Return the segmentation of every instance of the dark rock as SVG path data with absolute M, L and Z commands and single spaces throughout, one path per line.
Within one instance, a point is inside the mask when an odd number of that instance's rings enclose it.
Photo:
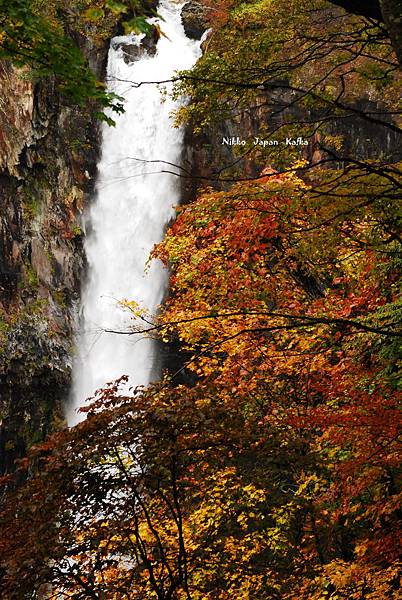
M 186 141 L 187 151 L 191 158 L 193 181 L 192 198 L 205 186 L 212 186 L 218 189 L 224 189 L 229 186 L 218 181 L 219 177 L 230 179 L 239 175 L 251 177 L 257 176 L 266 165 L 265 158 L 260 163 L 250 159 L 247 153 L 241 159 L 236 146 L 221 145 L 223 138 L 239 138 L 245 140 L 252 140 L 263 132 L 263 137 L 267 139 L 271 131 L 274 139 L 282 140 L 285 136 L 281 129 L 289 122 L 318 121 L 327 117 L 327 113 L 317 110 L 312 110 L 297 104 L 295 96 L 291 91 L 279 90 L 263 93 L 252 104 L 242 111 L 234 111 L 236 116 L 205 127 L 201 132 L 194 135 L 189 125 L 186 130 Z M 396 162 L 401 159 L 400 141 L 397 133 L 386 127 L 381 127 L 362 118 L 355 114 L 344 116 L 334 117 L 325 124 L 325 134 L 342 137 L 343 143 L 342 156 L 351 156 L 365 162 L 374 156 L 382 156 L 385 161 Z M 308 145 L 300 148 L 300 156 L 312 165 L 326 157 L 321 142 L 321 133 L 316 133 L 309 138 Z M 384 111 L 384 107 L 367 99 L 362 99 L 353 106 L 363 113 Z M 331 167 L 343 166 L 335 161 Z M 387 120 L 391 123 L 393 118 L 389 116 Z M 272 162 L 274 168 L 281 167 Z
M 123 58 L 127 65 L 128 64 L 134 62 L 140 59 L 145 54 L 145 50 L 142 45 L 128 44 L 120 44 L 113 47 L 117 50 L 119 47 L 123 52 Z
M 200 40 L 203 34 L 208 28 L 208 14 L 209 10 L 202 2 L 195 0 L 191 0 L 182 8 L 182 21 L 186 35 L 190 38 Z
M 129 44 L 122 42 L 113 43 L 114 50 L 121 49 L 123 53 L 123 58 L 127 65 L 139 60 L 145 55 L 154 56 L 157 49 L 158 33 L 155 27 L 152 32 L 148 34 L 142 39 L 140 44 Z
M 0 82 L 2 103 L 6 108 L 0 115 L 0 473 L 13 470 L 15 458 L 20 458 L 29 446 L 44 439 L 49 432 L 63 426 L 62 406 L 67 396 L 71 377 L 71 349 L 74 330 L 75 308 L 79 297 L 80 277 L 83 265 L 82 241 L 80 235 L 80 215 L 92 192 L 99 151 L 99 127 L 91 109 L 76 107 L 59 95 L 51 78 L 33 83 L 21 77 L 17 69 L 7 62 L 0 62 Z M 98 69 L 103 59 L 103 50 L 100 50 Z
M 189 362 L 190 364 L 193 353 L 183 349 L 181 342 L 177 339 L 166 342 L 157 342 L 158 352 L 158 365 L 155 365 L 157 372 L 168 374 L 173 380 L 175 384 L 179 385 L 194 386 L 197 381 L 197 375 L 187 367 Z
M 0 391 L 2 419 L 0 423 L 0 473 L 6 473 L 15 469 L 14 461 L 22 457 L 30 446 L 41 441 L 45 436 L 62 425 L 62 406 L 63 396 L 67 394 L 70 381 L 71 363 L 69 353 L 69 341 L 67 336 L 49 336 L 48 324 L 40 317 L 31 316 L 8 333 L 6 341 L 7 352 L 0 364 Z

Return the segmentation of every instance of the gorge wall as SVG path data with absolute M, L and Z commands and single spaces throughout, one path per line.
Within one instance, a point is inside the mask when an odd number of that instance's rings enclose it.
M 39 440 L 62 423 L 61 404 L 69 385 L 70 377 L 74 306 L 79 294 L 80 273 L 83 266 L 81 234 L 79 216 L 92 190 L 99 144 L 98 125 L 92 115 L 91 106 L 84 110 L 68 104 L 56 90 L 54 81 L 33 82 L 9 63 L 3 62 L 0 66 L 1 105 L 0 110 L 0 208 L 0 410 L 1 418 L 0 441 L 0 472 L 11 469 L 15 458 L 24 454 L 27 446 Z M 106 53 L 106 47 L 98 50 L 95 67 L 101 72 Z
M 392 162 L 400 159 L 399 133 L 366 118 L 370 114 L 392 124 L 394 119 L 387 111 L 386 107 L 373 100 L 369 90 L 356 102 L 350 102 L 350 110 L 340 111 L 336 114 L 315 108 L 308 109 L 299 102 L 297 93 L 288 89 L 285 81 L 278 81 L 271 89 L 259 92 L 254 99 L 244 107 L 239 102 L 240 93 L 238 89 L 231 116 L 215 120 L 200 129 L 198 122 L 190 123 L 187 129 L 187 146 L 191 155 L 192 175 L 187 196 L 191 198 L 204 186 L 210 185 L 217 188 L 226 186 L 219 180 L 246 175 L 250 177 L 258 175 L 264 167 L 271 166 L 280 170 L 283 164 L 275 163 L 275 155 L 272 160 L 272 165 L 268 165 L 264 157 L 256 158 L 255 153 L 250 153 L 249 144 L 257 137 L 269 140 L 278 140 L 280 144 L 286 139 L 288 125 L 294 123 L 311 123 L 310 132 L 302 131 L 298 132 L 308 140 L 308 144 L 300 148 L 299 155 L 313 165 L 325 157 L 324 145 L 319 131 L 324 128 L 326 136 L 340 138 L 342 149 L 335 152 L 339 156 L 352 156 L 359 160 L 366 160 L 376 156 Z M 214 41 L 217 36 L 222 35 L 214 25 L 218 8 L 203 0 L 190 0 L 184 7 L 182 13 L 185 30 L 188 36 L 198 39 L 205 37 L 202 46 L 204 53 L 215 52 Z M 243 140 L 248 144 L 244 149 L 236 144 L 223 144 L 224 139 Z M 226 91 L 222 87 L 223 96 L 231 97 L 230 84 Z M 234 72 L 229 80 L 235 82 L 238 76 Z M 321 120 L 324 126 L 316 127 Z M 247 89 L 244 93 L 247 98 Z
M 100 125 L 94 115 L 98 107 L 90 105 L 81 108 L 69 101 L 59 93 L 53 78 L 35 80 L 27 70 L 17 69 L 8 61 L 0 61 L 0 380 L 0 474 L 14 470 L 15 459 L 24 456 L 30 446 L 44 439 L 48 433 L 66 426 L 62 409 L 71 385 L 71 373 L 81 277 L 85 271 L 81 216 L 93 193 L 100 148 Z M 74 27 L 74 18 L 67 22 L 66 31 L 80 48 L 98 79 L 104 79 L 110 37 L 124 33 L 122 21 L 133 17 L 133 12 L 127 12 L 102 39 L 93 35 L 90 24 L 87 32 Z M 142 0 L 144 14 L 152 15 L 158 4 L 158 0 Z M 147 48 L 155 42 L 155 35 L 146 35 L 144 44 Z

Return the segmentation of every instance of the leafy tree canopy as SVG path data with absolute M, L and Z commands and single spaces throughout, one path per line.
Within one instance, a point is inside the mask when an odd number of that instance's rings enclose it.
M 264 133 L 272 137 L 298 134 L 311 138 L 321 136 L 323 146 L 337 147 L 338 155 L 343 146 L 342 139 L 334 140 L 333 122 L 353 115 L 358 119 L 374 122 L 389 128 L 388 117 L 400 122 L 400 70 L 387 35 L 382 26 L 358 16 L 350 16 L 325 1 L 292 1 L 285 4 L 280 0 L 260 0 L 245 2 L 237 0 L 226 13 L 226 17 L 208 40 L 205 54 L 190 73 L 183 73 L 183 78 L 178 85 L 178 93 L 189 93 L 194 101 L 179 112 L 179 119 L 191 121 L 196 132 L 200 132 L 205 125 L 227 118 L 250 119 L 254 113 L 258 115 L 266 114 L 267 124 L 266 131 L 259 131 L 261 138 Z M 366 100 L 382 103 L 384 109 L 362 109 L 362 103 Z M 265 150 L 265 157 L 277 156 L 278 148 Z M 288 148 L 283 150 L 285 164 L 290 152 Z M 251 157 L 262 150 L 246 148 L 251 152 Z
M 177 383 L 179 371 L 146 391 L 139 389 L 131 396 L 119 397 L 117 384 L 100 393 L 85 422 L 35 448 L 20 467 L 31 475 L 26 485 L 10 492 L 2 518 L 1 548 L 6 570 L 5 593 L 49 590 L 49 597 L 86 598 L 90 597 L 187 599 L 270 598 L 293 600 L 398 598 L 398 509 L 400 365 L 400 240 L 388 227 L 397 218 L 393 203 L 371 203 L 348 187 L 343 201 L 334 206 L 330 192 L 335 172 L 325 174 L 328 196 L 307 199 L 308 185 L 293 175 L 269 174 L 255 182 L 239 183 L 227 192 L 208 191 L 193 204 L 181 210 L 166 239 L 153 253 L 172 266 L 171 297 L 153 326 L 145 316 L 143 329 L 166 340 L 178 340 L 188 356 L 182 368 L 193 381 L 190 386 Z M 364 184 L 373 189 L 383 184 L 374 174 Z
M 97 80 L 88 65 L 80 50 L 69 33 L 82 34 L 91 39 L 94 44 L 102 42 L 112 34 L 117 20 L 127 13 L 132 16 L 125 23 L 127 31 L 147 32 L 149 27 L 144 17 L 144 7 L 142 3 L 118 2 L 111 0 L 76 0 L 70 4 L 60 0 L 50 2 L 23 0 L 0 0 L 0 58 L 11 60 L 18 67 L 28 67 L 32 77 L 38 78 L 55 76 L 60 91 L 77 104 L 82 105 L 93 100 L 98 108 L 97 116 L 113 125 L 112 117 L 105 115 L 104 109 L 117 113 L 122 112 L 123 108 L 122 99 L 106 91 L 105 85 Z
M 319 127 L 323 141 L 320 161 L 312 166 L 297 153 L 276 157 L 282 173 L 271 167 L 273 154 L 256 151 L 261 173 L 250 179 L 236 166 L 224 189 L 205 188 L 193 203 L 179 209 L 177 219 L 152 254 L 171 268 L 171 295 L 156 317 L 143 314 L 134 299 L 125 303 L 136 319 L 130 335 L 149 335 L 181 348 L 183 363 L 156 385 L 120 397 L 117 382 L 98 393 L 84 423 L 35 447 L 18 466 L 28 481 L 19 487 L 11 476 L 4 478 L 5 500 L 0 532 L 4 597 L 90 598 L 184 600 L 396 600 L 400 593 L 400 556 L 398 530 L 400 520 L 401 268 L 401 163 L 388 156 L 356 157 L 326 130 L 331 109 L 340 117 L 346 113 L 399 134 L 399 113 L 393 106 L 399 75 L 388 39 L 378 26 L 337 11 L 321 1 L 310 3 L 259 0 L 233 3 L 231 11 L 222 10 L 205 56 L 179 85 L 193 96 L 185 118 L 213 121 L 258 104 L 261 92 L 273 85 L 292 92 L 285 105 L 299 105 L 298 122 L 279 123 L 285 128 Z M 368 91 L 380 104 L 360 112 L 356 102 Z M 282 97 L 267 96 L 272 120 Z

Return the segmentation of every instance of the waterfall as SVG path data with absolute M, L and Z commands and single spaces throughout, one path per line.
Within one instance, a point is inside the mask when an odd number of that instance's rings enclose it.
M 118 302 L 125 299 L 136 302 L 153 315 L 162 300 L 167 287 L 167 275 L 159 261 L 154 261 L 145 269 L 152 247 L 162 239 L 166 224 L 174 217 L 174 206 L 180 202 L 180 178 L 174 175 L 160 172 L 166 164 L 146 161 L 163 161 L 174 164 L 180 163 L 183 147 L 183 130 L 172 127 L 171 112 L 181 104 L 165 95 L 159 86 L 150 83 L 135 87 L 128 82 L 154 82 L 169 80 L 177 70 L 190 68 L 200 55 L 200 43 L 189 40 L 184 33 L 180 14 L 183 3 L 162 0 L 158 12 L 162 19 L 159 24 L 164 34 L 158 42 L 155 56 L 145 53 L 135 62 L 125 62 L 127 48 L 144 52 L 140 45 L 141 36 L 121 36 L 113 39 L 110 46 L 107 72 L 110 91 L 125 98 L 125 113 L 117 117 L 115 127 L 103 126 L 101 158 L 99 164 L 94 200 L 85 217 L 85 250 L 88 266 L 87 279 L 82 291 L 76 358 L 74 362 L 71 400 L 67 409 L 68 425 L 74 425 L 84 417 L 76 412 L 96 390 L 123 375 L 129 375 L 129 386 L 146 385 L 152 380 L 156 347 L 151 339 L 105 332 L 105 330 L 126 331 L 134 324 L 129 314 Z

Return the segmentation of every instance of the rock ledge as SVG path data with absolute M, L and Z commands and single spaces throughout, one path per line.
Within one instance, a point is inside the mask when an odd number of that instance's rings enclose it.
M 200 40 L 203 34 L 209 28 L 208 19 L 208 15 L 209 9 L 205 6 L 203 2 L 196 0 L 191 0 L 186 4 L 185 4 L 182 10 L 182 20 L 186 35 L 190 38 Z

